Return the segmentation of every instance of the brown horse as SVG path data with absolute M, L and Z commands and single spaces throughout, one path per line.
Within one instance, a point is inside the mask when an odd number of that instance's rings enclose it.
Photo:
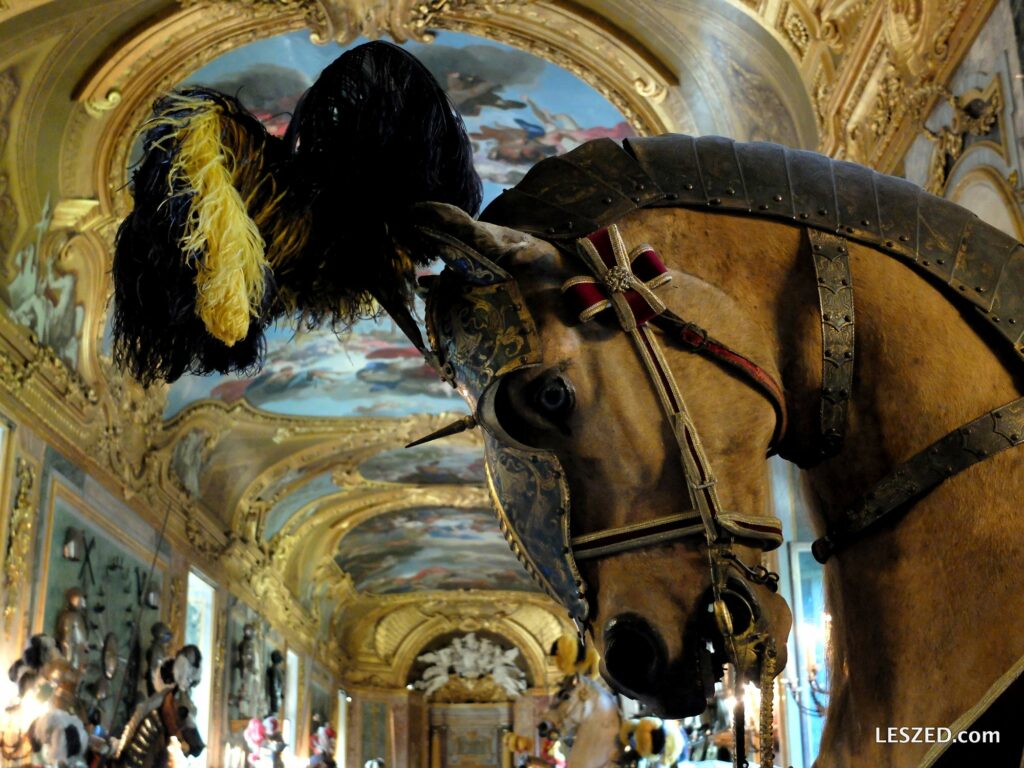
M 853 236 L 846 245 L 856 302 L 856 368 L 842 448 L 821 460 L 822 323 L 810 240 L 795 207 L 789 220 L 714 209 L 712 205 L 662 208 L 637 206 L 613 217 L 628 248 L 648 242 L 667 266 L 672 282 L 654 290 L 669 311 L 701 327 L 781 385 L 790 423 L 775 447 L 779 455 L 804 467 L 821 503 L 816 515 L 822 532 L 842 529 L 844 511 L 890 471 L 947 433 L 1022 395 L 1021 365 L 967 304 L 957 305 L 938 282 L 904 264 L 881 246 Z M 978 725 L 995 722 L 1008 705 L 1024 651 L 1024 590 L 1020 589 L 1024 525 L 1018 504 L 1024 493 L 1023 454 L 1008 449 L 959 473 L 847 542 L 828 560 L 826 575 L 833 622 L 831 703 L 818 766 L 907 766 L 920 764 L 931 746 L 896 728 L 965 726 L 998 694 L 1009 691 Z M 515 222 L 516 229 L 475 221 L 451 206 L 422 207 L 417 220 L 449 262 L 482 256 L 512 277 L 539 338 L 539 359 L 490 373 L 501 382 L 486 408 L 519 445 L 553 451 L 568 483 L 571 541 L 690 509 L 692 495 L 680 466 L 679 444 L 635 347 L 612 312 L 583 323 L 562 292 L 567 282 L 589 272 L 572 249 L 526 233 L 516 214 L 503 212 L 500 198 L 494 219 Z M 710 583 L 706 540 L 699 535 L 581 560 L 579 584 L 589 603 L 588 621 L 605 662 L 605 678 L 669 718 L 696 713 L 709 695 L 699 667 Z M 664 363 L 675 378 L 713 471 L 721 508 L 753 516 L 770 514 L 767 455 L 778 425 L 777 411 L 747 376 L 663 338 Z M 789 613 L 768 589 L 751 600 L 781 651 L 789 628 Z M 993 765 L 1018 765 L 1021 743 L 1005 729 L 1000 746 L 976 745 L 961 753 Z M 753 569 L 761 550 L 741 537 L 735 544 L 738 557 Z M 449 332 L 443 299 L 434 305 L 435 344 Z M 962 259 L 967 237 L 951 242 L 946 259 Z M 464 337 L 472 326 L 463 308 L 455 322 Z M 530 536 L 513 530 L 513 548 L 518 552 Z M 532 552 L 529 561 L 543 573 L 547 565 Z M 821 215 L 832 200 L 811 201 Z M 473 344 L 489 332 L 478 323 Z

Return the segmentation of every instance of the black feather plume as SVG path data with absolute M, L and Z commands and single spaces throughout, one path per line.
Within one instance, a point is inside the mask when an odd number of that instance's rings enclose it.
M 299 103 L 284 140 L 293 147 L 297 176 L 310 186 L 313 233 L 303 255 L 277 272 L 279 284 L 294 293 L 312 325 L 328 318 L 344 326 L 375 313 L 374 298 L 391 312 L 409 303 L 415 263 L 426 263 L 394 246 L 408 208 L 416 202 L 437 201 L 456 205 L 475 216 L 482 200 L 481 183 L 472 163 L 472 146 L 460 115 L 437 81 L 413 55 L 393 44 L 377 41 L 347 51 L 324 70 Z

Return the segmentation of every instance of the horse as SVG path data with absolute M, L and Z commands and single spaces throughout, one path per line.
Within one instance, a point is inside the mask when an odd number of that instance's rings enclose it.
M 616 698 L 601 681 L 583 674 L 565 677 L 553 698 L 545 720 L 540 724 L 541 736 L 557 731 L 561 740 L 568 749 L 566 768 L 611 768 L 621 763 L 622 749 L 619 740 L 622 719 Z
M 1015 575 L 1024 555 L 1024 520 L 1014 511 L 1024 480 L 1015 446 L 1021 439 L 1019 315 L 1021 246 L 970 213 L 898 179 L 809 153 L 707 137 L 661 137 L 584 147 L 540 165 L 475 220 L 452 206 L 421 204 L 413 217 L 449 267 L 430 289 L 429 323 L 443 372 L 466 396 L 486 434 L 489 480 L 514 551 L 580 622 L 592 628 L 610 684 L 664 716 L 680 717 L 701 711 L 724 659 L 746 656 L 749 680 L 780 671 L 791 617 L 761 562 L 762 552 L 778 544 L 779 528 L 771 519 L 766 456 L 772 451 L 803 468 L 818 496 L 816 557 L 825 561 L 832 630 L 832 695 L 818 765 L 906 766 L 957 755 L 962 745 L 901 743 L 892 728 L 999 725 L 1019 700 L 1024 650 L 1024 598 Z M 1003 729 L 1002 744 L 974 753 L 1019 762 L 1021 745 Z M 853 365 L 853 288 L 856 296 L 856 369 Z
M 198 88 L 157 103 L 134 182 L 135 209 L 119 230 L 115 259 L 114 357 L 144 383 L 194 373 L 258 367 L 264 329 L 282 316 L 347 324 L 385 309 L 439 374 L 465 397 L 473 413 L 426 439 L 483 428 L 489 488 L 513 553 L 601 651 L 604 679 L 663 717 L 683 717 L 703 710 L 727 664 L 766 693 L 784 666 L 791 615 L 762 556 L 782 542 L 781 524 L 770 514 L 768 453 L 801 466 L 818 498 L 816 556 L 825 566 L 832 625 L 832 692 L 819 766 L 907 766 L 981 755 L 992 765 L 1020 760 L 1021 740 L 1004 729 L 1000 745 L 926 744 L 915 727 L 1001 728 L 1022 698 L 1024 595 L 1017 587 L 1024 537 L 1015 501 L 1024 490 L 1016 447 L 1024 434 L 1021 371 L 1024 276 L 1021 245 L 958 206 L 860 166 L 769 144 L 680 136 L 593 141 L 541 162 L 475 219 L 481 198 L 469 138 L 448 99 L 422 66 L 396 47 L 374 42 L 343 54 L 305 95 L 283 142 L 270 136 L 231 98 Z M 426 340 L 413 317 L 415 294 L 426 295 Z M 416 276 L 438 257 L 446 264 L 439 276 Z

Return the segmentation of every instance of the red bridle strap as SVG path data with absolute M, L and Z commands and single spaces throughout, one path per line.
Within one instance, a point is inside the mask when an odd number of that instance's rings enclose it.
M 776 452 L 787 430 L 788 418 L 784 395 L 781 387 L 767 371 L 745 356 L 710 336 L 706 330 L 677 316 L 669 309 L 651 321 L 679 346 L 708 358 L 739 374 L 767 398 L 775 411 L 776 417 L 775 429 L 771 443 L 772 453 Z

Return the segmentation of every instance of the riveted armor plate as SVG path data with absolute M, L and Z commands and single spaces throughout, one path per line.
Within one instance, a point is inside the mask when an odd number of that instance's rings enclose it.
M 834 456 L 841 448 L 845 434 L 847 410 L 852 390 L 854 363 L 854 293 L 849 265 L 847 241 L 842 237 L 808 228 L 819 299 L 822 335 L 823 367 L 820 412 L 819 451 L 822 457 Z

